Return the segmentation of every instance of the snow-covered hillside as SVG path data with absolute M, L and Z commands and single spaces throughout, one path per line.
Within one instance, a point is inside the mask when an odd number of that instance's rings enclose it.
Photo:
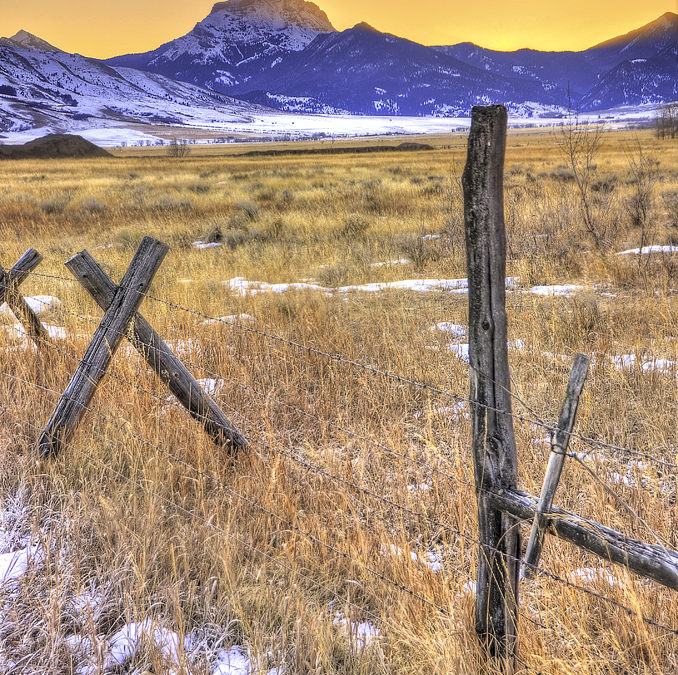
M 249 121 L 253 112 L 261 112 L 261 107 L 240 101 L 186 83 L 173 81 L 163 76 L 127 68 L 115 68 L 84 57 L 60 51 L 24 32 L 18 38 L 4 39 L 0 44 L 0 132 L 14 132 L 42 128 L 52 131 L 68 131 L 82 126 L 99 127 L 103 122 L 172 124 L 204 127 Z

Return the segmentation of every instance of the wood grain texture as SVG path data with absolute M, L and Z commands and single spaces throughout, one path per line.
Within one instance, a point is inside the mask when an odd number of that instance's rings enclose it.
M 68 442 L 89 404 L 132 320 L 153 278 L 168 250 L 167 245 L 149 237 L 144 237 L 109 306 L 103 317 L 81 362 L 55 409 L 38 441 L 38 451 L 41 458 L 57 455 L 63 445 Z
M 572 367 L 567 387 L 565 399 L 559 417 L 557 431 L 552 441 L 553 445 L 546 472 L 538 506 L 530 536 L 525 557 L 524 576 L 528 577 L 532 575 L 534 567 L 538 565 L 542 547 L 545 527 L 549 520 L 549 515 L 565 461 L 571 435 L 574 425 L 580 398 L 587 375 L 590 359 L 585 355 L 577 353 Z
M 547 525 L 547 532 L 593 553 L 608 561 L 618 564 L 642 576 L 653 580 L 674 590 L 678 590 L 678 552 L 661 546 L 644 543 L 630 538 L 617 531 L 559 508 L 552 507 L 550 513 L 551 517 Z M 487 495 L 493 506 L 524 520 L 532 520 L 537 512 L 538 502 L 537 498 L 521 491 L 507 489 Z
M 513 429 L 507 342 L 508 330 L 505 306 L 506 244 L 504 217 L 503 178 L 507 123 L 507 109 L 503 106 L 481 106 L 473 108 L 467 160 L 463 176 L 465 226 L 469 291 L 470 390 L 472 421 L 474 469 L 478 509 L 479 537 L 485 547 L 479 556 L 476 592 L 476 628 L 489 656 L 503 660 L 504 670 L 510 670 L 515 661 L 516 642 L 520 539 L 515 520 L 488 501 L 486 490 L 502 487 L 514 488 L 517 480 L 517 456 Z
M 27 333 L 34 341 L 39 348 L 44 347 L 44 342 L 49 340 L 48 334 L 41 321 L 18 290 L 19 287 L 34 269 L 39 265 L 43 258 L 37 250 L 29 248 L 8 272 L 0 266 L 0 304 L 6 302 L 13 313 L 23 326 Z
M 244 449 L 247 444 L 245 439 L 210 396 L 206 393 L 190 372 L 140 313 L 136 313 L 132 326 L 132 343 L 155 372 L 194 419 L 198 421 L 217 444 L 226 445 L 234 449 Z M 113 301 L 117 287 L 115 283 L 87 251 L 82 251 L 67 262 L 67 267 L 105 312 Z

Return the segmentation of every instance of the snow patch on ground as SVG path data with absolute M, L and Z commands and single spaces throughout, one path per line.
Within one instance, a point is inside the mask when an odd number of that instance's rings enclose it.
M 36 296 L 25 296 L 24 299 L 33 312 L 38 315 L 62 308 L 62 303 L 60 299 L 54 296 L 42 295 Z M 0 306 L 0 312 L 7 314 L 12 313 L 6 302 Z
M 470 357 L 469 355 L 470 345 L 465 343 L 463 344 L 451 344 L 446 348 L 450 351 L 461 360 L 467 363 L 470 362 Z
M 453 416 L 458 418 L 461 417 L 468 419 L 470 416 L 468 412 L 468 404 L 464 401 L 454 402 L 453 406 L 444 407 L 440 407 L 430 411 L 422 412 L 414 412 L 414 418 L 418 419 L 424 415 L 432 415 Z
M 233 315 L 225 316 L 214 319 L 209 319 L 202 322 L 203 326 L 227 323 L 254 323 L 255 320 L 254 317 L 248 314 L 239 314 L 237 315 Z
M 217 660 L 213 665 L 213 669 L 210 675 L 253 675 L 256 673 L 265 673 L 265 675 L 283 675 L 284 671 L 282 667 L 273 669 L 266 671 L 261 670 L 258 665 L 242 653 L 241 648 L 237 646 L 233 646 L 229 651 L 224 650 L 218 651 Z
M 475 595 L 477 586 L 476 587 L 476 582 L 470 581 L 463 585 L 463 590 L 471 594 Z
M 221 379 L 206 378 L 204 379 L 197 379 L 198 382 L 206 393 L 211 396 L 215 396 L 225 385 L 225 381 Z
M 219 242 L 212 242 L 196 241 L 191 244 L 198 249 L 203 249 L 214 248 L 223 246 L 223 244 Z
M 461 339 L 465 337 L 467 332 L 467 327 L 449 322 L 441 322 L 430 328 L 431 331 L 439 331 L 444 332 L 451 333 L 453 337 Z
M 19 578 L 25 574 L 31 561 L 35 559 L 39 554 L 39 550 L 37 545 L 31 545 L 13 552 L 0 555 L 0 584 Z
M 400 259 L 394 260 L 389 261 L 372 263 L 370 266 L 373 267 L 381 267 L 395 265 L 407 265 L 412 264 L 410 260 L 404 259 Z
M 350 642 L 359 649 L 364 649 L 367 647 L 381 636 L 381 631 L 370 622 L 356 622 L 350 621 L 343 616 L 342 612 L 337 613 L 333 622 L 335 626 L 339 627 L 348 635 Z
M 537 295 L 546 296 L 564 296 L 569 297 L 585 289 L 582 286 L 566 284 L 567 285 L 557 285 L 535 286 L 530 289 L 530 292 Z
M 678 371 L 678 364 L 674 361 L 666 359 L 660 359 L 653 357 L 641 359 L 635 354 L 625 354 L 612 357 L 613 364 L 618 370 L 629 369 L 640 367 L 644 373 L 655 372 L 670 375 Z
M 464 294 L 468 292 L 468 279 L 417 279 L 387 282 L 378 282 L 359 285 L 352 285 L 334 288 L 301 282 L 291 283 L 271 283 L 260 281 L 249 281 L 242 277 L 236 277 L 224 283 L 233 291 L 243 296 L 264 293 L 282 293 L 290 291 L 315 291 L 329 294 L 338 293 L 363 292 L 378 292 L 388 290 L 398 290 L 418 292 L 441 292 L 460 293 Z M 519 280 L 515 276 L 506 279 L 507 288 L 512 289 Z
M 668 246 L 654 245 L 641 248 L 643 249 L 638 248 L 626 250 L 618 253 L 617 255 L 648 255 L 652 253 L 678 254 L 678 246 Z
M 428 568 L 433 573 L 437 573 L 443 570 L 442 556 L 438 553 L 433 551 L 427 551 L 419 553 L 412 551 L 407 551 L 397 546 L 392 544 L 389 550 L 384 551 L 396 557 L 409 556 L 412 562 L 422 564 Z M 421 486 L 409 486 L 409 489 L 421 489 Z M 430 489 L 429 485 L 424 483 L 426 490 Z
M 577 581 L 587 584 L 592 584 L 598 581 L 605 581 L 608 585 L 612 586 L 616 585 L 617 582 L 614 576 L 602 568 L 580 568 L 573 571 L 571 576 Z
M 252 663 L 240 650 L 237 646 L 233 646 L 229 651 L 223 650 L 218 653 L 217 659 L 212 671 L 212 675 L 249 675 L 252 671 Z
M 6 325 L 3 327 L 6 333 L 10 334 L 10 336 L 21 339 L 23 343 L 21 348 L 30 348 L 34 343 L 28 338 L 28 334 L 25 328 L 21 324 L 17 323 L 16 324 Z M 65 327 L 47 325 L 49 324 L 42 324 L 50 339 L 57 340 L 64 340 L 67 336 Z

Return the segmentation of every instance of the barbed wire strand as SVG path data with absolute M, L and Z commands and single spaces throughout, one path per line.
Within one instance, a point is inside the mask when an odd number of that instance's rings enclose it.
M 435 386 L 418 382 L 409 378 L 380 369 L 376 367 L 321 350 L 262 330 L 227 320 L 223 317 L 214 317 L 198 310 L 188 308 L 168 300 L 162 299 L 150 294 L 144 294 L 147 298 L 179 310 L 196 315 L 211 321 L 223 323 L 232 327 L 268 338 L 308 352 L 316 354 L 386 378 L 449 397 L 455 400 L 479 405 L 488 410 L 510 416 L 523 422 L 531 423 L 544 428 L 550 432 L 558 432 L 557 425 L 550 425 L 531 418 L 506 411 L 474 401 L 468 397 L 457 394 Z M 590 444 L 622 452 L 635 453 L 631 449 L 591 438 L 573 432 L 568 434 L 571 438 L 575 438 Z M 677 464 L 665 463 L 671 466 L 678 468 Z M 507 392 L 515 397 L 514 392 Z
M 618 601 L 603 595 L 591 589 L 581 586 L 542 567 L 526 563 L 523 559 L 516 557 L 488 544 L 484 543 L 469 535 L 450 526 L 430 518 L 424 514 L 420 513 L 340 477 L 338 477 L 303 460 L 255 439 L 250 439 L 254 443 L 290 458 L 319 473 L 360 491 L 389 505 L 408 513 L 416 518 L 426 520 L 476 545 L 484 552 L 493 554 L 498 553 L 505 558 L 528 566 L 538 574 L 578 591 L 596 598 L 626 612 L 628 615 L 637 617 L 647 624 L 665 631 L 678 635 L 678 628 L 673 628 L 651 619 Z M 28 423 L 39 431 L 38 426 Z M 72 443 L 65 444 L 70 447 Z
M 71 443 L 65 443 L 67 447 L 86 461 L 108 471 L 128 483 L 135 486 L 150 495 L 161 500 L 177 509 L 189 517 L 199 521 L 216 531 L 234 540 L 302 579 L 327 592 L 340 602 L 345 603 L 364 614 L 381 623 L 388 625 L 398 631 L 399 627 L 383 617 L 341 596 L 327 585 L 288 565 L 233 533 L 222 528 L 205 518 L 170 499 L 161 495 L 110 466 L 98 460 Z M 40 432 L 39 427 L 28 422 L 29 426 Z
M 281 522 L 294 531 L 304 536 L 315 543 L 339 555 L 352 563 L 361 567 L 374 576 L 419 600 L 434 607 L 439 611 L 449 615 L 447 610 L 402 584 L 371 568 L 343 551 L 301 528 L 282 516 L 260 504 L 255 500 L 240 493 L 213 476 L 206 473 L 180 457 L 169 452 L 151 441 L 140 436 L 123 426 L 118 424 L 111 418 L 98 412 L 87 406 L 83 406 L 83 409 L 103 419 L 111 424 L 117 429 L 126 433 L 138 441 L 153 449 L 169 459 L 180 464 L 213 483 L 222 490 Z M 58 391 L 54 390 L 0 370 L 0 375 L 23 383 L 45 392 L 60 395 Z
M 215 317 L 193 309 L 148 294 L 140 293 L 147 298 L 180 310 L 200 316 L 208 320 L 221 323 L 296 347 L 311 353 L 316 353 L 332 360 L 338 361 L 383 377 L 449 397 L 459 402 L 469 403 L 500 414 L 507 415 L 519 421 L 536 425 L 545 429 L 552 435 L 558 431 L 557 425 L 550 425 L 538 419 L 531 418 L 474 401 L 473 399 L 385 371 L 372 366 L 348 359 L 267 332 L 230 321 L 222 317 Z M 678 464 L 668 461 L 647 453 L 634 450 L 595 439 L 573 432 L 564 432 L 570 437 L 594 446 L 608 449 L 645 459 L 670 468 L 678 468 Z M 496 382 L 494 383 L 506 390 L 508 394 L 532 412 L 531 407 L 513 392 Z M 96 319 L 78 314 L 62 308 L 61 311 L 86 321 L 98 324 Z M 195 367 L 205 369 L 200 364 L 191 364 Z M 491 379 L 488 375 L 481 373 L 482 376 Z M 219 375 L 223 379 L 229 379 Z

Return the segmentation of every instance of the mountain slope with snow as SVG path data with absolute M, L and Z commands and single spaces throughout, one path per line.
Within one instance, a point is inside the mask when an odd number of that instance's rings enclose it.
M 79 55 L 69 54 L 53 48 L 44 50 L 40 39 L 23 34 L 20 41 L 15 38 L 4 39 L 0 44 L 0 131 L 19 131 L 42 126 L 47 131 L 66 131 L 82 126 L 83 121 L 95 127 L 103 120 L 123 122 L 158 123 L 199 126 L 249 119 L 252 112 L 261 108 L 187 83 L 173 81 L 163 76 L 122 67 L 115 68 Z
M 311 102 L 318 108 L 342 110 L 363 114 L 418 115 L 467 115 L 473 105 L 497 101 L 505 102 L 513 109 L 521 108 L 528 115 L 532 111 L 542 112 L 545 108 L 556 109 L 564 94 L 551 85 L 534 80 L 520 81 L 485 72 L 425 46 L 378 31 L 366 24 L 360 24 L 349 30 L 319 36 L 304 50 L 289 54 L 255 80 L 233 88 L 233 95 L 284 109 L 297 101 Z M 253 83 L 257 85 L 256 91 L 249 90 Z
M 625 35 L 617 37 L 580 52 L 543 52 L 527 49 L 510 52 L 502 52 L 486 49 L 470 43 L 438 47 L 434 49 L 491 73 L 504 76 L 525 77 L 551 83 L 562 90 L 569 90 L 569 106 L 583 110 L 593 110 L 646 103 L 659 103 L 672 100 L 677 97 L 673 85 L 678 79 L 678 68 L 670 61 L 670 52 L 678 47 L 678 15 L 668 12 L 657 19 Z
M 207 18 L 197 24 L 191 32 L 148 53 L 116 57 L 107 63 L 131 66 L 288 111 L 367 114 L 424 115 L 468 114 L 475 103 L 502 102 L 525 115 L 557 114 L 567 109 L 591 110 L 592 106 L 629 105 L 667 100 L 672 90 L 670 81 L 678 78 L 666 70 L 666 51 L 678 45 L 678 14 L 667 13 L 641 28 L 580 52 L 543 52 L 527 49 L 510 52 L 491 51 L 466 42 L 454 46 L 429 47 L 373 30 L 364 23 L 341 33 L 335 31 L 323 11 L 306 0 L 228 0 L 216 4 Z M 644 67 L 638 67 L 638 59 L 648 60 Z
M 669 101 L 678 100 L 678 45 L 669 47 L 653 58 L 634 58 L 623 62 L 604 75 L 581 101 L 581 109 L 586 110 L 650 104 L 659 104 Z

